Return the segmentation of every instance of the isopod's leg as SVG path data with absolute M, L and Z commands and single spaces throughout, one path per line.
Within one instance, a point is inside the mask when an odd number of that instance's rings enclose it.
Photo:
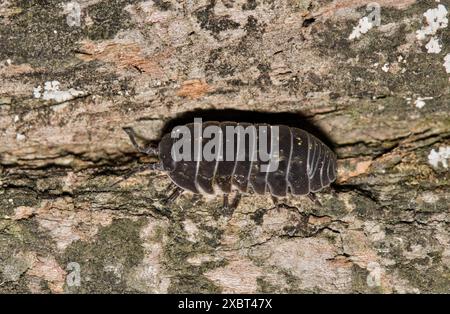
M 331 187 L 331 193 L 333 197 L 333 198 L 338 199 L 339 197 L 337 191 L 334 187 Z
M 238 206 L 241 199 L 242 195 L 239 191 L 237 191 L 235 196 L 232 202 L 231 203 L 230 208 L 234 211 Z
M 143 148 L 144 147 L 139 146 L 136 140 L 136 134 L 132 128 L 126 127 L 122 129 L 126 132 L 130 139 L 133 145 L 139 152 L 144 153 L 149 155 L 154 156 L 158 155 L 158 148 L 151 144 L 147 147 Z
M 164 204 L 172 204 L 184 191 L 183 189 L 177 186 L 169 196 L 169 197 L 164 200 Z
M 223 203 L 222 208 L 225 212 L 226 211 L 229 209 L 229 196 L 226 192 L 224 195 L 223 193 Z
M 279 204 L 279 201 L 277 197 L 272 195 L 271 194 L 271 199 L 275 208 L 277 208 Z
M 164 191 L 164 195 L 170 194 L 174 191 L 177 186 L 175 183 L 171 182 L 170 182 L 168 186 L 166 187 Z
M 322 205 L 314 193 L 310 192 L 308 195 L 308 198 L 316 205 L 322 207 Z
M 237 191 L 235 196 L 231 202 L 230 204 L 229 199 L 229 195 L 225 193 L 224 195 L 223 193 L 223 202 L 222 209 L 223 213 L 227 216 L 232 216 L 235 210 L 238 206 L 242 195 L 241 194 L 239 191 Z
M 125 174 L 122 178 L 111 185 L 111 187 L 116 185 L 121 182 L 126 180 L 132 176 L 140 172 L 142 172 L 146 170 L 162 170 L 162 166 L 161 163 L 157 162 L 149 164 L 145 164 L 131 170 Z
M 271 195 L 271 198 L 274 205 L 274 209 L 275 209 L 279 210 L 284 208 L 285 209 L 291 209 L 294 208 L 290 206 L 283 202 L 280 202 L 279 198 L 278 198 L 275 196 Z
M 330 184 L 332 185 L 329 185 L 326 189 L 330 191 L 330 192 L 333 197 L 334 198 L 338 198 L 338 193 L 339 191 L 334 184 Z
M 197 205 L 197 203 L 201 200 L 202 196 L 201 194 L 194 194 L 192 198 L 192 201 L 193 205 Z

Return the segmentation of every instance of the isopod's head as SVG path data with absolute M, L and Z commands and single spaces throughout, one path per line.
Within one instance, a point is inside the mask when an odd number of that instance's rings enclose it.
M 174 138 L 173 140 L 170 133 L 164 135 L 159 144 L 159 158 L 164 170 L 167 171 L 173 171 L 175 168 L 175 161 L 173 160 L 171 152 Z

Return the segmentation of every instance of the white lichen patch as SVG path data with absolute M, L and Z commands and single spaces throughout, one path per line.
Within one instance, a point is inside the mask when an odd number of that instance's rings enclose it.
M 434 149 L 432 149 L 428 156 L 428 160 L 429 164 L 433 166 L 434 168 L 438 168 L 439 164 L 442 164 L 442 167 L 446 169 L 448 168 L 448 159 L 450 159 L 450 146 L 445 146 L 447 147 L 439 147 L 438 152 Z
M 371 221 L 366 221 L 364 224 L 364 229 L 368 236 L 371 241 L 374 242 L 381 241 L 385 239 L 385 232 L 380 224 L 375 223 L 377 222 Z
M 366 279 L 367 285 L 370 287 L 377 287 L 381 286 L 382 274 L 383 276 L 384 271 L 380 266 L 378 262 L 369 262 L 367 266 L 367 269 L 369 272 Z
M 420 109 L 424 107 L 425 106 L 425 102 L 421 99 L 417 99 L 415 102 L 415 106 Z
M 16 136 L 16 140 L 18 141 L 22 141 L 26 139 L 26 136 L 20 133 L 17 133 Z
M 11 65 L 12 63 L 11 59 L 7 59 L 5 60 L 1 60 L 0 63 L 0 68 L 3 68 Z
M 416 32 L 417 39 L 421 40 L 425 40 L 427 35 L 434 35 L 439 29 L 446 28 L 448 24 L 448 20 L 447 15 L 448 12 L 445 6 L 440 3 L 437 8 L 427 10 L 423 15 L 424 15 L 426 21 L 426 25 Z
M 422 194 L 420 198 L 423 202 L 430 204 L 434 204 L 439 200 L 439 196 L 430 192 L 426 192 Z
M 71 88 L 65 91 L 60 89 L 60 83 L 57 81 L 48 81 L 44 83 L 44 87 L 40 86 L 34 88 L 33 93 L 34 98 L 39 98 L 45 100 L 53 100 L 57 102 L 63 102 L 85 95 L 85 91 L 74 90 L 76 89 Z
M 358 25 L 354 27 L 353 31 L 352 32 L 348 38 L 350 40 L 361 37 L 362 35 L 366 33 L 371 29 L 372 29 L 374 25 L 375 24 L 371 22 L 367 16 L 360 19 Z
M 430 40 L 426 45 L 425 47 L 426 47 L 428 53 L 436 53 L 436 54 L 441 52 L 442 48 L 442 46 L 437 38 L 433 36 Z
M 191 220 L 190 219 L 186 219 L 183 223 L 185 232 L 187 233 L 187 239 L 192 242 L 196 242 L 197 240 L 197 235 L 199 234 L 199 230 L 195 223 Z
M 414 103 L 416 107 L 420 109 L 424 107 L 426 105 L 425 100 L 430 100 L 434 98 L 432 97 L 418 97 L 415 101 Z
M 444 68 L 445 68 L 447 73 L 450 73 L 450 53 L 448 54 L 444 57 Z
M 168 224 L 165 222 L 149 219 L 147 225 L 140 231 L 140 237 L 143 242 L 144 257 L 140 264 L 132 268 L 126 275 L 124 279 L 129 287 L 141 292 L 152 293 L 167 293 L 171 281 L 169 276 L 165 272 L 161 260 L 166 239 L 165 235 L 167 231 Z
M 431 249 L 420 244 L 411 244 L 410 247 L 402 252 L 405 257 L 410 260 L 417 259 L 421 259 L 426 257 L 430 250 Z

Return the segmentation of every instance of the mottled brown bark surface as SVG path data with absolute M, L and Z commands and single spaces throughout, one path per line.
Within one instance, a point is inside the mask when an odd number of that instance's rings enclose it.
M 449 178 L 450 132 L 450 29 L 445 23 L 449 13 L 439 17 L 442 26 L 429 31 L 425 11 L 439 8 L 437 1 L 381 1 L 381 24 L 349 40 L 358 23 L 363 23 L 368 1 L 261 0 L 173 1 L 80 0 L 81 24 L 69 26 L 67 16 L 72 14 L 64 0 L 31 1 L 5 0 L 0 6 L 0 292 L 152 292 L 280 292 L 373 292 L 392 293 L 415 292 L 450 292 Z M 169 179 L 149 170 L 111 187 L 128 169 L 153 159 L 137 154 L 121 127 L 132 126 L 144 140 L 158 140 L 163 126 L 178 115 L 197 109 L 239 109 L 248 111 L 298 113 L 300 123 L 306 123 L 328 139 L 339 156 L 339 176 L 334 195 L 329 189 L 317 195 L 323 206 L 316 206 L 307 197 L 289 198 L 284 208 L 274 209 L 270 197 L 246 196 L 231 218 L 220 212 L 221 199 L 193 201 L 188 193 L 168 207 L 161 204 Z M 80 264 L 80 286 L 67 285 L 66 276 L 72 273 L 69 263 Z M 425 38 L 420 39 L 417 31 L 425 29 Z M 448 10 L 450 1 L 439 1 Z M 160 210 L 169 210 L 170 217 L 162 215 Z

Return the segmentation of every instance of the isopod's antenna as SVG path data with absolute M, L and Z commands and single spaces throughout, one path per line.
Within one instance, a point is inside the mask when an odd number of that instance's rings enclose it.
M 139 152 L 152 156 L 158 156 L 159 152 L 158 147 L 151 143 L 147 148 L 143 148 L 137 144 L 136 138 L 136 134 L 132 128 L 126 127 L 122 129 L 128 134 L 128 135 L 133 145 Z M 128 172 L 119 180 L 113 183 L 110 187 L 117 185 L 117 184 L 126 180 L 132 176 L 140 172 L 147 170 L 162 170 L 162 164 L 159 162 L 154 162 L 154 163 L 142 165 L 133 169 Z
M 166 190 L 166 194 L 170 193 L 169 195 L 163 202 L 164 205 L 169 205 L 175 202 L 175 201 L 184 191 L 185 190 L 180 187 L 177 186 L 174 184 L 172 182 Z
M 130 139 L 133 145 L 139 152 L 152 156 L 158 156 L 159 152 L 158 147 L 151 143 L 148 147 L 144 148 L 138 145 L 137 141 L 136 140 L 136 134 L 132 128 L 128 127 L 124 127 L 123 130 L 126 132 Z

